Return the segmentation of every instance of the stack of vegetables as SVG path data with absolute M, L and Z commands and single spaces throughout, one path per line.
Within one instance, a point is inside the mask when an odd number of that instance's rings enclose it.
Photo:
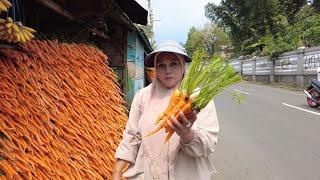
M 182 81 L 178 89 L 174 91 L 171 98 L 167 108 L 164 112 L 159 115 L 156 121 L 157 128 L 146 136 L 150 136 L 164 128 L 167 134 L 164 142 L 166 143 L 170 138 L 174 132 L 167 123 L 171 120 L 170 116 L 174 116 L 179 122 L 179 112 L 181 111 L 188 117 L 193 110 L 199 111 L 203 108 L 218 94 L 227 87 L 241 80 L 241 76 L 235 72 L 232 66 L 230 65 L 219 56 L 215 56 L 208 60 L 204 62 L 204 54 L 205 54 L 203 50 L 198 50 L 193 54 L 193 58 L 188 72 Z
M 115 73 L 106 64 L 107 56 L 92 46 L 81 44 L 63 44 L 56 41 L 42 41 L 34 40 L 24 44 L 20 44 L 18 50 L 8 49 L 0 49 L 0 178 L 11 179 L 18 178 L 29 179 L 33 178 L 40 179 L 111 179 L 112 169 L 115 161 L 114 153 L 119 142 L 127 119 L 125 106 L 116 81 Z

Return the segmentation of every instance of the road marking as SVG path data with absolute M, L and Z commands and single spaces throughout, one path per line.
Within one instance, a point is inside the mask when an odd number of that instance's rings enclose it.
M 319 113 L 305 109 L 291 105 L 284 103 L 282 103 L 283 105 L 294 108 L 300 110 L 311 113 L 316 115 L 320 115 L 320 113 Z
M 238 90 L 239 89 L 235 89 L 235 91 L 248 95 L 250 95 L 250 93 Z

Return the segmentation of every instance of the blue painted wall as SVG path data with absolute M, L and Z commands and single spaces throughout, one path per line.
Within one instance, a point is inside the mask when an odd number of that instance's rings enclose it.
M 127 43 L 128 41 L 127 47 L 127 51 L 126 74 L 126 83 L 125 93 L 126 101 L 129 108 L 130 106 L 133 98 L 137 91 L 144 87 L 144 57 L 145 51 L 144 47 L 142 43 L 135 32 L 128 32 Z

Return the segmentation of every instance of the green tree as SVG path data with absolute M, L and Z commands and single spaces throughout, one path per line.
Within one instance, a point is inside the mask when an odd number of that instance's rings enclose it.
M 249 54 L 256 49 L 249 48 L 245 48 L 250 45 L 258 42 L 261 37 L 273 31 L 273 29 L 276 25 L 275 20 L 278 5 L 278 1 L 276 0 L 222 0 L 219 6 L 212 3 L 208 3 L 205 8 L 206 12 L 206 16 L 214 22 L 218 23 L 218 25 L 225 27 L 230 31 L 233 46 L 236 54 Z M 258 45 L 254 48 L 260 48 Z
M 269 38 L 282 31 L 288 26 L 296 22 L 295 16 L 306 3 L 307 5 L 307 0 L 222 0 L 219 6 L 212 3 L 208 3 L 205 8 L 206 12 L 206 16 L 214 22 L 230 31 L 233 48 L 236 55 L 244 54 L 261 53 L 262 50 Z
M 312 0 L 312 5 L 319 14 L 320 12 L 320 0 Z
M 292 24 L 295 22 L 295 16 L 297 12 L 299 12 L 302 7 L 307 4 L 307 0 L 279 0 L 279 14 L 286 16 L 289 23 Z
M 296 21 L 295 23 L 286 27 L 281 31 L 273 36 L 268 36 L 268 38 L 265 38 L 265 45 L 263 49 L 263 55 L 270 55 L 274 57 L 283 52 L 288 51 L 294 50 L 301 46 L 315 46 L 320 45 L 320 14 L 316 13 L 316 9 L 306 4 L 300 11 L 296 13 L 295 17 Z
M 194 27 L 192 27 L 189 31 L 187 40 L 185 46 L 188 55 L 190 55 L 199 48 L 205 49 L 207 56 L 212 56 L 216 54 L 218 54 L 225 53 L 226 49 L 230 46 L 231 42 L 228 34 L 223 29 L 216 26 L 215 24 L 211 23 L 206 23 L 203 28 L 198 29 Z
M 194 27 L 193 27 L 189 29 L 187 40 L 184 46 L 186 50 L 188 55 L 191 56 L 193 52 L 197 50 L 199 48 L 203 48 L 204 50 L 204 37 L 202 33 Z

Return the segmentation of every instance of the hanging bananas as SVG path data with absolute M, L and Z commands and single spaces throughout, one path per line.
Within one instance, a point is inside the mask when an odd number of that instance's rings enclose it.
M 11 43 L 15 43 L 19 42 L 24 43 L 31 40 L 34 36 L 33 33 L 37 32 L 33 29 L 25 26 L 23 26 L 21 22 L 13 22 L 12 18 L 11 17 L 7 17 L 7 19 L 1 19 L 0 17 L 0 38 L 1 40 L 5 40 Z
M 7 12 L 7 10 L 13 5 L 7 0 L 0 0 L 0 11 L 3 11 Z
M 33 29 L 28 27 L 23 26 L 21 22 L 14 22 L 11 17 L 7 17 L 7 19 L 1 19 L 0 17 L 0 40 L 4 40 L 9 42 L 11 43 L 15 43 L 20 42 L 24 43 L 31 40 L 34 36 L 33 33 L 37 32 Z M 0 12 L 3 11 L 7 12 L 10 7 L 12 7 L 12 4 L 7 0 L 0 0 Z

